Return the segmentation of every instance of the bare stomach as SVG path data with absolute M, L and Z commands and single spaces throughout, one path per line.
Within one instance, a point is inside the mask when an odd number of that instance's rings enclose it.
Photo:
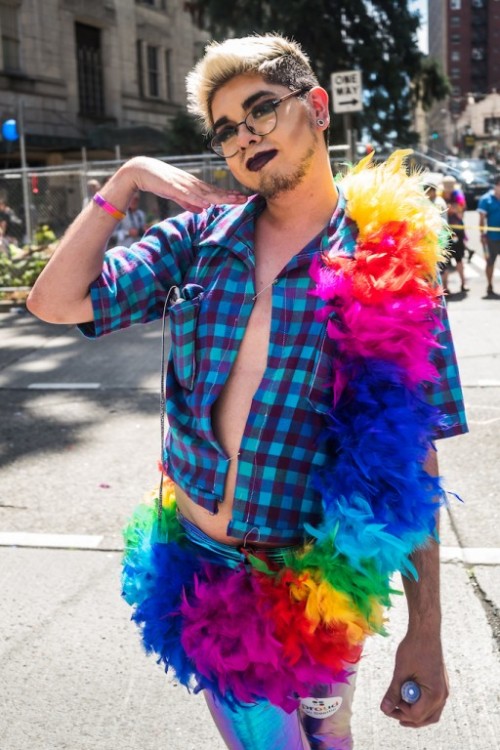
M 242 438 L 254 394 L 262 378 L 263 371 L 259 371 L 254 368 L 241 368 L 242 345 L 240 353 L 223 390 L 214 406 L 212 413 L 213 429 L 218 441 L 229 458 L 223 497 L 219 503 L 217 513 L 213 514 L 194 503 L 185 492 L 178 487 L 176 489 L 176 498 L 179 511 L 190 521 L 211 537 L 223 543 L 238 546 L 242 546 L 242 539 L 233 537 L 227 534 L 227 528 L 232 516 L 235 489 L 238 467 L 238 457 Z M 254 534 L 247 540 L 252 547 L 259 543 Z
M 217 514 L 212 514 L 192 501 L 186 493 L 176 484 L 175 489 L 177 506 L 179 511 L 183 516 L 206 534 L 216 541 L 233 546 L 242 546 L 242 540 L 231 536 L 227 534 L 227 528 L 231 518 L 232 512 L 232 504 L 228 505 L 221 503 Z

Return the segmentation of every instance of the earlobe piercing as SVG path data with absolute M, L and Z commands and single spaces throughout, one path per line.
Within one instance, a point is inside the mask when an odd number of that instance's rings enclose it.
M 317 119 L 317 124 L 319 127 L 323 127 L 325 125 L 325 121 L 322 119 Z

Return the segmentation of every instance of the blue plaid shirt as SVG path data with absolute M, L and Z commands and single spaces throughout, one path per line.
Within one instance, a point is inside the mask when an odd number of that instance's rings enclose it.
M 167 294 L 172 295 L 169 309 L 172 344 L 167 375 L 167 414 L 169 425 L 164 458 L 166 472 L 196 503 L 215 514 L 222 500 L 229 459 L 214 435 L 210 413 L 227 379 L 247 327 L 255 293 L 255 263 L 253 244 L 255 221 L 266 203 L 256 196 L 242 206 L 214 206 L 202 214 L 184 213 L 154 226 L 141 241 L 128 248 L 118 247 L 106 253 L 102 274 L 91 287 L 95 323 L 80 326 L 86 336 L 98 336 L 138 323 L 145 323 L 161 318 Z M 326 324 L 317 321 L 315 313 L 321 302 L 309 293 L 315 285 L 308 272 L 313 256 L 340 241 L 344 252 L 354 253 L 357 226 L 345 214 L 345 200 L 342 196 L 327 228 L 291 259 L 274 283 L 268 365 L 254 398 L 242 440 L 232 518 L 227 531 L 238 539 L 257 527 L 260 541 L 282 543 L 296 539 L 306 522 L 317 525 L 321 517 L 320 497 L 311 485 L 311 473 L 328 459 L 325 446 L 318 441 L 331 400 L 328 385 L 331 380 L 333 343 L 326 334 Z M 446 312 L 443 306 L 444 332 L 439 335 L 444 348 L 437 353 L 436 363 L 442 378 L 437 386 L 428 386 L 429 399 L 445 413 L 446 423 L 437 438 L 467 431 L 458 372 Z

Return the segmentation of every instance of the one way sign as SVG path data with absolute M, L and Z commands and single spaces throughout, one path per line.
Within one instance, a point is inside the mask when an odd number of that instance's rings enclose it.
M 333 101 L 333 113 L 347 113 L 361 111 L 363 107 L 362 100 L 362 86 L 361 71 L 357 70 L 335 72 L 331 74 L 331 82 Z

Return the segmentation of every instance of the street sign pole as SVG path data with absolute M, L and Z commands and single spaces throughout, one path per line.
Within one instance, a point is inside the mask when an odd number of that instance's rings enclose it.
M 338 71 L 331 74 L 332 105 L 333 113 L 343 115 L 348 146 L 348 159 L 352 164 L 356 158 L 356 140 L 355 131 L 352 125 L 352 113 L 362 111 L 363 106 L 362 97 L 362 86 L 361 71 L 357 70 L 349 71 Z
M 346 141 L 348 148 L 347 158 L 350 163 L 354 163 L 356 156 L 356 142 L 355 132 L 352 126 L 352 118 L 351 113 L 345 113 L 343 116 L 345 125 L 346 137 Z
M 24 114 L 24 101 L 20 98 L 18 108 L 19 136 L 21 165 L 22 185 L 25 222 L 25 239 L 30 246 L 33 240 L 32 231 L 31 200 L 30 192 L 28 184 L 28 168 L 26 152 Z

